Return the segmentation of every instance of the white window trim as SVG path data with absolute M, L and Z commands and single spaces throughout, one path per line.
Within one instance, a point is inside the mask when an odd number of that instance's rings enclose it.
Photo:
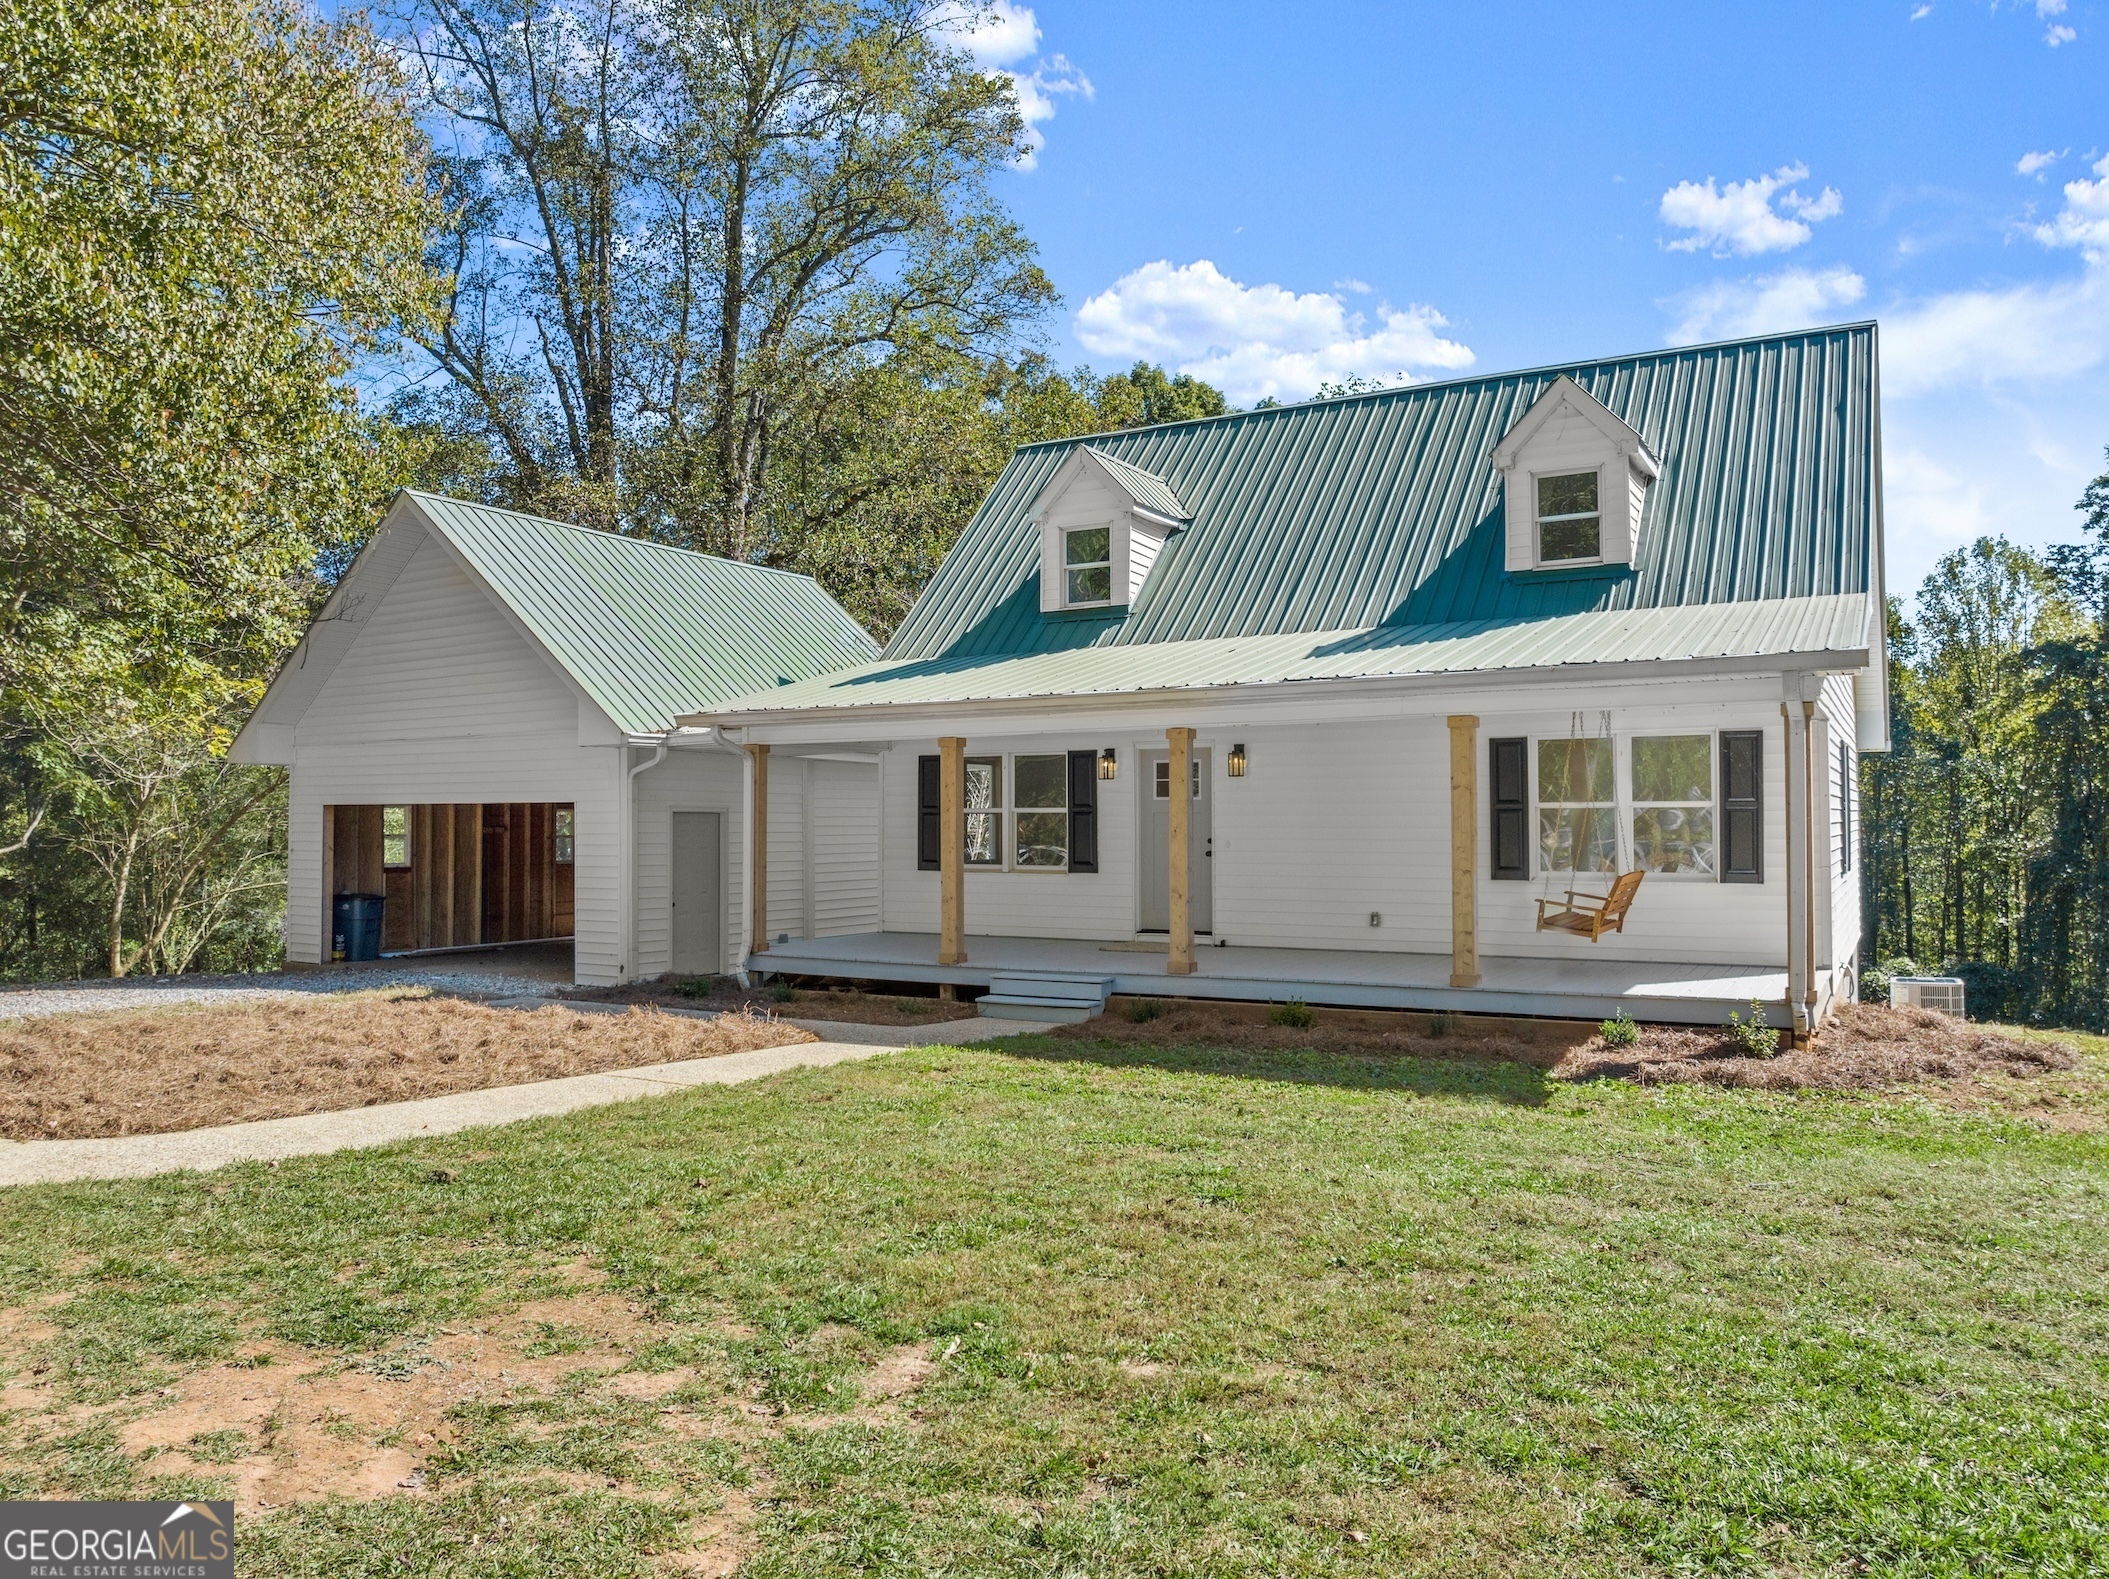
M 1605 527 L 1606 467 L 1600 464 L 1596 467 L 1569 467 L 1529 473 L 1529 496 L 1532 506 L 1531 529 L 1531 553 L 1534 568 L 1551 569 L 1598 566 L 1607 562 L 1603 553 Z M 1591 557 L 1547 559 L 1542 554 L 1542 526 L 1547 520 L 1560 521 L 1587 518 L 1586 513 L 1549 517 L 1537 514 L 1538 481 L 1542 478 L 1577 476 L 1592 470 L 1596 471 L 1598 482 L 1598 509 L 1593 513 L 1598 525 L 1598 553 Z
M 1064 608 L 1106 608 L 1115 606 L 1113 594 L 1114 567 L 1118 554 L 1116 522 L 1090 523 L 1060 529 L 1058 536 L 1058 547 L 1061 565 L 1063 604 Z M 1106 560 L 1073 564 L 1069 561 L 1067 551 L 1069 538 L 1077 533 L 1104 530 L 1108 536 Z M 1106 569 L 1109 589 L 1106 599 L 1078 600 L 1069 596 L 1071 576 L 1076 570 Z
M 1715 854 L 1715 871 L 1647 872 L 1649 882 L 1717 884 L 1719 880 L 1722 827 L 1720 750 L 1719 729 L 1662 727 L 1613 732 L 1611 739 L 1613 747 L 1613 799 L 1617 861 L 1621 872 L 1630 872 L 1634 866 L 1633 817 L 1637 808 L 1659 806 L 1694 806 L 1697 801 L 1637 802 L 1632 795 L 1631 748 L 1633 739 L 1704 735 L 1708 738 Z M 1572 879 L 1609 878 L 1612 873 L 1556 870 L 1544 866 L 1540 841 L 1540 819 L 1542 807 L 1601 803 L 1544 803 L 1538 798 L 1538 749 L 1541 741 L 1564 743 L 1569 735 L 1527 735 L 1527 774 L 1530 787 L 1528 841 L 1532 881 L 1547 876 Z
M 1069 813 L 1066 765 L 1068 752 L 1066 748 L 997 753 L 972 751 L 966 755 L 968 760 L 1000 760 L 1002 805 L 993 809 L 1003 818 L 1003 836 L 1000 842 L 1001 860 L 995 863 L 962 862 L 965 873 L 1041 876 L 1073 876 L 1066 863 L 1061 866 L 1026 866 L 1016 861 L 1016 819 L 1020 810 L 1016 802 L 1015 770 L 1018 757 L 1061 757 L 1065 764 L 1063 816 Z M 963 821 L 960 830 L 963 851 L 965 830 Z M 1057 808 L 1024 808 L 1028 810 L 1053 811 Z
M 1009 825 L 1010 756 L 1006 753 L 973 752 L 965 755 L 962 772 L 964 778 L 965 764 L 994 760 L 997 764 L 996 805 L 984 808 L 962 805 L 962 821 L 957 831 L 961 840 L 962 866 L 965 872 L 1001 872 L 1009 869 Z M 966 817 L 985 812 L 993 813 L 998 819 L 997 847 L 999 858 L 997 862 L 977 862 L 966 857 Z M 961 800 L 965 800 L 963 783 Z

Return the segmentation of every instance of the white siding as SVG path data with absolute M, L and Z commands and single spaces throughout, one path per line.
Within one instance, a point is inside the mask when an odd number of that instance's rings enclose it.
M 670 970 L 671 926 L 671 843 L 675 811 L 718 812 L 723 843 L 720 866 L 724 888 L 720 935 L 725 949 L 720 970 L 737 970 L 743 896 L 739 858 L 742 835 L 744 758 L 721 750 L 678 749 L 670 752 L 663 762 L 638 774 L 635 782 L 635 916 L 634 977 L 651 978 Z
M 802 938 L 811 936 L 806 900 L 806 834 L 807 764 L 801 759 L 779 755 L 771 758 L 767 828 L 768 872 L 768 931 L 771 942 L 779 937 Z
M 616 871 L 619 752 L 578 746 L 578 696 L 526 642 L 443 548 L 427 540 L 416 552 L 308 709 L 295 734 L 286 933 L 289 958 L 318 961 L 323 952 L 322 809 L 325 805 L 397 802 L 572 802 L 577 808 L 576 902 L 578 975 L 583 982 L 616 980 L 621 965 Z
M 811 936 L 822 937 L 873 931 L 880 928 L 878 868 L 879 852 L 879 779 L 876 765 L 815 759 L 808 764 L 808 809 Z
M 1829 847 L 1831 947 L 1829 957 L 1839 970 L 1852 969 L 1857 981 L 1857 962 L 1863 923 L 1861 908 L 1861 862 L 1863 857 L 1857 777 L 1858 763 L 1854 686 L 1851 676 L 1832 676 L 1825 680 L 1821 710 L 1830 722 L 1823 806 Z M 1844 788 L 1848 817 L 1845 836 L 1850 842 L 1851 871 L 1840 872 L 1839 795 Z M 1847 748 L 1850 764 L 1848 783 L 1840 785 L 1838 757 L 1841 742 Z

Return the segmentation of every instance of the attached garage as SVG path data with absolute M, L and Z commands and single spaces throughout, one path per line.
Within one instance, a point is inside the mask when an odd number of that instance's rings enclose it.
M 405 491 L 337 587 L 233 746 L 235 760 L 289 766 L 292 808 L 285 938 L 289 962 L 328 963 L 337 895 L 383 894 L 382 950 L 389 954 L 571 937 L 579 981 L 605 984 L 681 970 L 737 970 L 746 952 L 744 880 L 754 781 L 748 755 L 710 730 L 677 729 L 676 715 L 872 657 L 871 638 L 810 579 L 475 504 Z

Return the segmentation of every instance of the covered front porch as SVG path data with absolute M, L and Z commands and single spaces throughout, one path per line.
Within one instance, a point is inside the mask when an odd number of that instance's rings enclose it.
M 941 940 L 937 933 L 883 931 L 779 942 L 750 958 L 751 969 L 784 974 L 989 987 L 996 977 L 1062 981 L 1097 980 L 1110 993 L 1541 1016 L 1599 1020 L 1623 1011 L 1640 1020 L 1717 1026 L 1757 1001 L 1775 1024 L 1787 1022 L 1787 972 L 1762 965 L 1694 965 L 1604 957 L 1557 959 L 1480 957 L 1477 987 L 1452 987 L 1453 959 L 1447 954 L 1241 946 L 1197 946 L 1191 974 L 1168 974 L 1165 943 L 969 935 L 960 964 L 940 964 Z

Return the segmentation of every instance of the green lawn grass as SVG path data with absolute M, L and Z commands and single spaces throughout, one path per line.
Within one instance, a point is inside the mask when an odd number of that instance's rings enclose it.
M 680 1436 L 662 1411 L 583 1376 L 552 1392 L 462 1406 L 423 1496 L 274 1509 L 241 1529 L 248 1574 L 646 1574 L 733 1490 L 756 1499 L 754 1574 L 2099 1573 L 2109 1562 L 2109 1061 L 2095 1044 L 2051 1123 L 2011 1104 L 1557 1084 L 1522 1066 L 1136 1049 L 1027 1039 L 994 1049 L 933 1049 L 413 1145 L 206 1176 L 0 1192 L 0 1306 L 39 1306 L 59 1336 L 0 1365 L 56 1365 L 84 1408 L 69 1428 L 3 1428 L 0 1496 L 210 1492 L 207 1470 L 173 1481 L 118 1446 L 114 1424 L 181 1373 L 286 1340 L 362 1365 L 408 1365 L 439 1329 L 549 1292 L 582 1256 L 650 1319 L 632 1368 L 701 1367 L 693 1409 L 740 1388 L 786 1409 L 780 1427 L 750 1438 Z M 939 1362 L 911 1421 L 844 1418 L 861 1369 L 897 1345 L 928 1341 Z

